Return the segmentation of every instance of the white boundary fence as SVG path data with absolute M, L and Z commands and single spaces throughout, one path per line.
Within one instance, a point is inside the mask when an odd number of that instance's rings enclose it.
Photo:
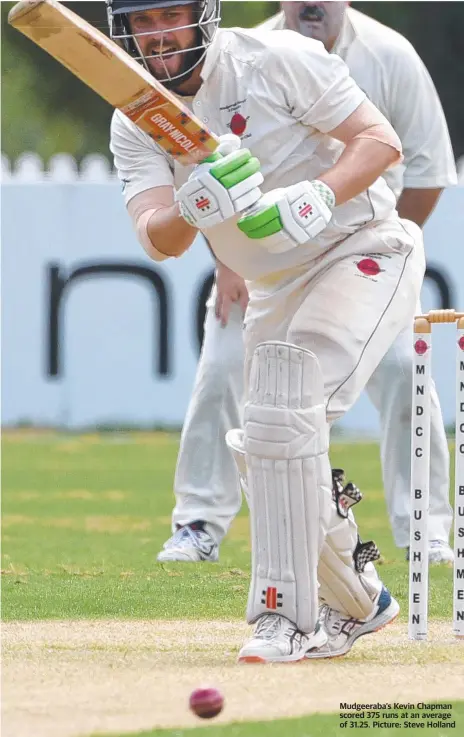
M 23 154 L 12 164 L 2 155 L 2 272 L 3 424 L 27 423 L 76 427 L 100 425 L 179 426 L 183 420 L 197 364 L 203 310 L 213 268 L 211 256 L 200 238 L 184 257 L 159 264 L 148 260 L 135 238 L 124 206 L 119 183 L 107 159 L 99 154 L 86 157 L 78 167 L 72 157 L 63 154 L 52 157 L 46 169 L 37 154 Z M 423 291 L 423 309 L 454 307 L 464 310 L 464 287 L 461 276 L 464 272 L 464 185 L 446 192 L 425 229 L 429 271 Z M 446 423 L 454 422 L 454 363 L 449 359 L 447 325 L 435 341 L 433 372 L 441 396 Z M 362 433 L 377 434 L 377 414 L 364 396 L 342 423 L 344 428 Z
M 5 154 L 1 155 L 2 183 L 10 182 L 21 183 L 32 183 L 53 181 L 62 183 L 79 181 L 104 183 L 116 180 L 116 175 L 108 159 L 100 154 L 92 154 L 85 157 L 79 167 L 73 157 L 67 154 L 57 154 L 51 157 L 46 167 L 42 159 L 36 153 L 26 152 L 18 157 L 13 165 Z

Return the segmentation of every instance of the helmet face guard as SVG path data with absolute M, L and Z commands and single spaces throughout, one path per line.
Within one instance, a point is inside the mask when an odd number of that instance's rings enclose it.
M 207 50 L 212 42 L 220 21 L 220 0 L 106 0 L 110 37 L 124 48 L 134 59 L 140 63 L 152 74 L 149 63 L 151 59 L 156 60 L 164 67 L 165 76 L 155 78 L 168 88 L 174 88 L 188 80 L 195 69 L 204 58 Z M 140 11 L 173 7 L 181 5 L 194 5 L 197 12 L 197 18 L 192 24 L 156 31 L 151 31 L 140 33 L 133 33 L 130 26 L 128 14 Z M 172 32 L 188 29 L 196 29 L 196 40 L 194 46 L 185 49 L 170 51 L 163 52 L 164 36 Z M 159 45 L 159 50 L 156 54 L 145 55 L 138 40 L 145 35 L 154 38 L 158 37 Z M 184 55 L 184 63 L 180 72 L 174 76 L 170 74 L 165 62 L 169 58 L 178 55 Z

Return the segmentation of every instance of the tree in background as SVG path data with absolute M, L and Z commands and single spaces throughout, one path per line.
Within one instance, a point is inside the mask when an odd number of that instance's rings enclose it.
M 446 115 L 455 154 L 457 159 L 464 155 L 464 42 L 463 38 L 464 18 L 464 2 L 354 2 L 352 6 L 403 34 L 412 44 L 424 62 L 436 86 Z
M 2 149 L 12 160 L 25 151 L 35 151 L 45 160 L 55 153 L 68 152 L 78 159 L 89 153 L 99 152 L 109 156 L 108 143 L 111 107 L 44 51 L 7 24 L 7 15 L 14 2 L 1 2 L 2 39 Z M 105 2 L 75 2 L 63 3 L 105 32 L 107 28 Z
M 55 153 L 68 152 L 79 160 L 86 154 L 97 152 L 110 156 L 108 145 L 111 108 L 102 100 L 52 58 L 7 24 L 7 16 L 13 2 L 1 2 L 2 41 L 2 144 L 3 150 L 12 160 L 25 151 L 35 151 L 46 161 Z M 412 43 L 424 61 L 437 87 L 447 116 L 456 157 L 464 156 L 464 56 L 462 42 L 462 29 L 464 25 L 464 2 L 354 2 L 354 7 L 403 33 Z M 278 2 L 248 2 L 224 2 L 222 8 L 223 26 L 252 27 L 279 10 Z M 107 32 L 106 11 L 104 1 L 63 3 L 102 30 Z

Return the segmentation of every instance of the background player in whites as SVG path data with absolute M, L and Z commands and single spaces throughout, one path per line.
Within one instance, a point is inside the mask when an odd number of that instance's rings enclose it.
M 434 85 L 420 58 L 407 40 L 396 32 L 348 6 L 346 2 L 282 2 L 283 12 L 262 24 L 265 29 L 288 28 L 321 41 L 328 50 L 339 55 L 348 65 L 352 77 L 392 124 L 402 141 L 404 162 L 384 174 L 385 178 L 397 197 L 399 214 L 422 227 L 435 205 L 443 188 L 456 183 L 455 165 L 446 123 Z M 216 284 L 208 304 L 204 342 L 193 391 L 183 429 L 174 484 L 176 503 L 173 515 L 173 526 L 184 526 L 170 539 L 159 556 L 159 560 L 217 560 L 219 544 L 240 507 L 241 497 L 235 469 L 224 439 L 227 430 L 238 425 L 242 380 L 242 320 L 247 301 L 245 282 L 225 266 L 219 265 Z M 381 456 L 385 494 L 394 538 L 398 547 L 407 549 L 409 542 L 410 417 L 411 396 L 412 333 L 407 329 L 398 337 L 367 385 L 368 396 L 379 411 L 381 430 Z M 449 545 L 452 511 L 449 502 L 449 454 L 438 397 L 433 386 L 432 395 L 430 511 L 429 524 L 429 559 L 436 563 L 453 561 L 453 553 Z M 244 126 L 244 121 L 239 118 L 231 125 Z
M 180 256 L 204 230 L 216 257 L 248 281 L 250 300 L 246 315 L 245 389 L 246 399 L 243 427 L 229 432 L 229 439 L 249 493 L 252 548 L 252 577 L 246 619 L 257 626 L 253 638 L 240 650 L 240 661 L 283 662 L 345 654 L 360 635 L 375 631 L 395 618 L 400 608 L 378 578 L 373 562 L 379 555 L 374 543 L 361 543 L 350 507 L 359 500 L 355 489 L 333 490 L 329 457 L 329 425 L 349 409 L 398 333 L 412 318 L 419 297 L 425 266 L 420 228 L 398 218 L 393 194 L 379 175 L 401 160 L 401 144 L 392 127 L 350 77 L 346 65 L 317 42 L 290 31 L 228 30 L 212 31 L 219 18 L 218 2 L 144 3 L 140 9 L 121 3 L 118 26 L 110 12 L 111 32 L 160 80 L 182 96 L 221 137 L 218 155 L 186 172 L 118 110 L 112 119 L 111 146 L 120 178 L 126 183 L 125 199 L 138 239 L 154 260 Z M 232 109 L 238 106 L 249 120 L 248 130 L 254 157 L 229 130 Z M 357 266 L 366 259 L 378 266 L 376 274 L 366 273 Z

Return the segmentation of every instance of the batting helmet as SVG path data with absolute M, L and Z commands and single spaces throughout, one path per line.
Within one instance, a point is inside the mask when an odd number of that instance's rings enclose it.
M 106 0 L 110 37 L 119 43 L 134 58 L 141 63 L 151 72 L 149 62 L 150 58 L 165 59 L 176 54 L 188 54 L 189 66 L 172 78 L 165 65 L 166 77 L 158 80 L 168 87 L 174 87 L 189 78 L 195 68 L 203 59 L 209 46 L 213 39 L 220 21 L 220 0 Z M 198 18 L 193 24 L 181 28 L 196 27 L 198 32 L 198 40 L 193 48 L 185 49 L 163 54 L 159 53 L 147 57 L 142 51 L 138 40 L 141 35 L 161 36 L 165 33 L 181 29 L 175 28 L 147 34 L 133 33 L 128 15 L 135 12 L 186 5 L 195 5 L 198 10 Z

